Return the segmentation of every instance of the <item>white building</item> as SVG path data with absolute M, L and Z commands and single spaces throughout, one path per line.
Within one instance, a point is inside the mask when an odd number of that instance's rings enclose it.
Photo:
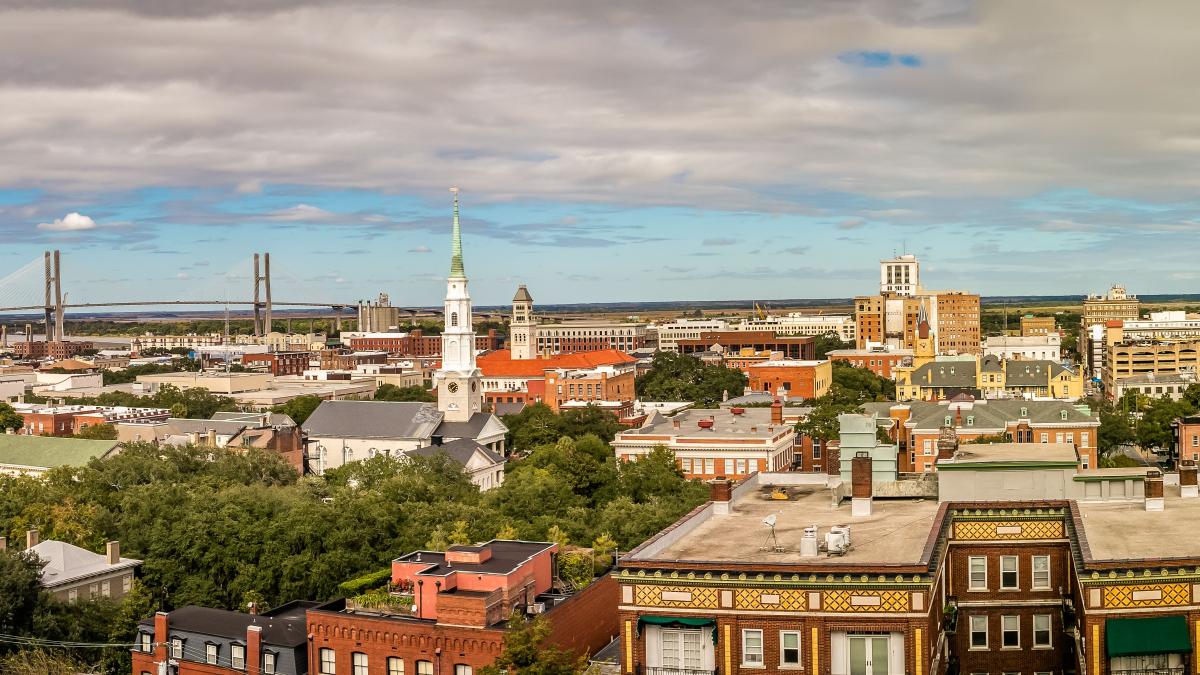
M 1041 336 L 989 336 L 984 339 L 983 351 L 984 355 L 993 355 L 1001 359 L 1046 360 L 1057 362 L 1061 360 L 1061 337 L 1055 333 Z
M 715 318 L 699 318 L 695 319 L 680 319 L 653 324 L 648 329 L 657 335 L 657 346 L 659 350 L 674 352 L 678 350 L 678 340 L 699 339 L 702 333 L 730 330 L 729 324 L 725 319 Z
M 904 296 L 915 296 L 921 289 L 919 274 L 919 263 L 914 254 L 905 254 L 895 258 L 880 260 L 880 293 L 884 295 L 893 294 Z
M 856 339 L 856 323 L 853 315 L 834 315 L 789 313 L 782 316 L 770 316 L 760 319 L 747 319 L 733 326 L 732 330 L 772 330 L 781 336 L 821 336 L 833 333 L 843 341 L 853 343 Z

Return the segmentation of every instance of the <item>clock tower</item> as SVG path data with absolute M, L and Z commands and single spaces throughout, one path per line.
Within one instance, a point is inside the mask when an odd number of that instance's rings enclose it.
M 471 300 L 467 289 L 468 281 L 464 271 L 459 217 L 458 188 L 450 188 L 454 195 L 451 268 L 447 283 L 447 292 L 444 304 L 444 326 L 442 336 L 442 364 L 433 377 L 437 392 L 438 409 L 443 412 L 446 422 L 464 422 L 483 410 L 482 374 L 476 363 Z

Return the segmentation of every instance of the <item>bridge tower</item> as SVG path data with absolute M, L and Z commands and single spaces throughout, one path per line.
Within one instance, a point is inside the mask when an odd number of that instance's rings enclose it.
M 254 282 L 253 295 L 254 317 L 254 336 L 264 336 L 272 330 L 272 302 L 270 276 L 270 260 L 269 253 L 262 253 L 263 270 L 260 274 L 260 254 L 256 253 L 253 256 L 253 274 Z
M 45 295 L 44 308 L 45 338 L 47 342 L 63 339 L 65 333 L 64 328 L 65 319 L 63 310 L 61 280 L 61 263 L 59 250 L 44 251 L 44 277 Z

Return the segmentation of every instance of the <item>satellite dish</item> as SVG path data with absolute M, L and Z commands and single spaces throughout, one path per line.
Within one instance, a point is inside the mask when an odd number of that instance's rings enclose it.
M 776 524 L 777 520 L 777 514 L 773 513 L 764 518 L 762 522 L 766 527 L 774 528 Z

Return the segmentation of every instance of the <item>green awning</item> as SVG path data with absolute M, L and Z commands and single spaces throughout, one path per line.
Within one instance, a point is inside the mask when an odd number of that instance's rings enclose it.
M 716 623 L 715 619 L 707 618 L 664 616 L 645 615 L 639 617 L 637 627 L 639 635 L 644 624 L 663 626 L 677 628 L 696 628 L 712 626 L 712 640 L 715 645 L 717 641 Z
M 1186 618 L 1181 615 L 1170 616 L 1146 618 L 1116 618 L 1106 620 L 1105 630 L 1107 657 L 1193 652 Z

